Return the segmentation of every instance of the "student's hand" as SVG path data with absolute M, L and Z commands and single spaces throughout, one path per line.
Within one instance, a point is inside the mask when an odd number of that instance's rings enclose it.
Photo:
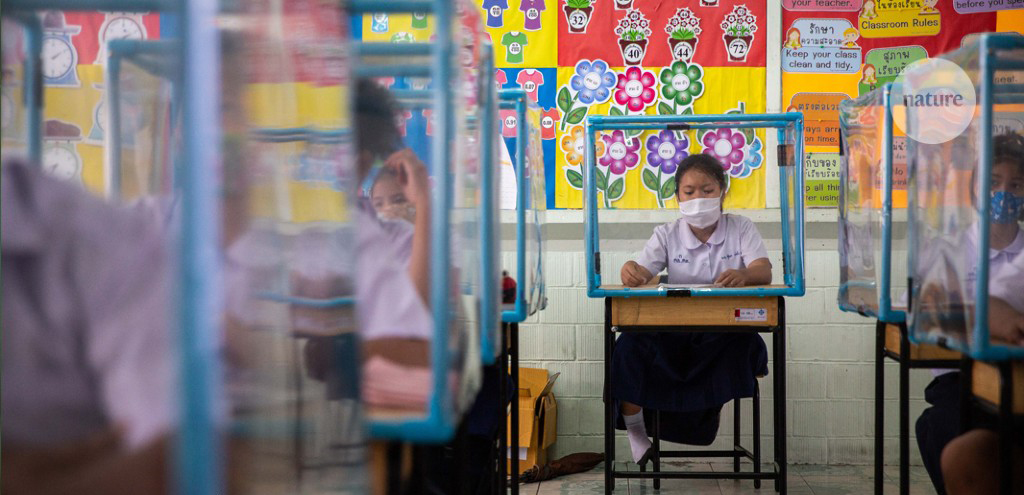
M 724 287 L 742 287 L 747 285 L 749 279 L 747 271 L 744 269 L 729 269 L 720 274 L 718 278 L 715 280 L 715 284 Z
M 637 262 L 631 260 L 628 261 L 622 266 L 620 274 L 623 284 L 629 287 L 636 287 L 645 284 L 654 277 L 648 270 L 637 263 Z
M 395 171 L 398 175 L 403 192 L 411 203 L 416 205 L 418 209 L 426 208 L 430 203 L 430 185 L 429 176 L 425 166 L 411 149 L 406 148 L 392 154 L 385 161 L 385 165 Z
M 989 300 L 989 326 L 990 338 L 1007 341 L 1015 345 L 1024 345 L 1024 315 L 1018 312 L 1006 302 L 992 296 Z

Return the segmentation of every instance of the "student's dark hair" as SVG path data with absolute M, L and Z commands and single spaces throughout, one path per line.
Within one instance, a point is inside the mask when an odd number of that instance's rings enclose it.
M 384 157 L 401 148 L 401 138 L 396 121 L 399 109 L 396 101 L 388 89 L 368 78 L 361 78 L 357 80 L 354 98 L 355 105 L 357 145 L 359 151 L 368 151 L 374 155 Z
M 1014 132 L 1011 132 L 994 137 L 993 164 L 1006 163 L 1013 165 L 1020 171 L 1024 172 L 1024 137 Z
M 675 175 L 676 185 L 676 193 L 678 196 L 681 180 L 686 173 L 691 170 L 697 170 L 715 179 L 719 184 L 723 192 L 727 189 L 727 181 L 724 168 L 720 161 L 711 155 L 700 153 L 702 154 L 693 154 L 682 160 L 679 165 Z

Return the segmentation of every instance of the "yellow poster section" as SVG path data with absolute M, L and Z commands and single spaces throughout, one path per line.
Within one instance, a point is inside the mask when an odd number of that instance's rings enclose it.
M 495 56 L 494 61 L 496 68 L 536 68 L 557 67 L 557 60 L 559 9 L 564 4 L 560 2 L 548 2 L 546 9 L 540 12 L 540 30 L 531 31 L 525 30 L 525 12 L 521 11 L 518 4 L 514 5 L 510 3 L 510 8 L 504 10 L 502 26 L 496 28 L 486 27 L 487 13 L 482 9 L 483 0 L 475 0 L 477 5 L 481 7 L 481 14 L 485 27 L 491 38 Z M 506 32 L 520 32 L 525 33 L 528 42 L 523 48 L 524 59 L 522 63 L 509 63 L 506 59 L 506 47 L 501 44 L 502 38 Z
M 319 154 L 349 153 L 352 147 L 337 149 L 305 142 L 282 143 L 261 143 L 257 146 L 259 156 L 246 158 L 272 161 L 267 168 L 276 174 L 270 181 L 256 182 L 250 201 L 250 209 L 255 216 L 299 223 L 347 221 L 349 213 L 345 207 L 345 194 L 328 180 L 298 180 L 297 174 L 302 161 L 313 159 Z M 289 129 L 304 128 L 309 130 L 333 132 L 350 129 L 348 87 L 343 85 L 319 86 L 308 83 L 267 83 L 247 85 L 245 103 L 250 123 L 258 129 Z M 334 171 L 326 171 L 324 178 L 334 177 Z M 328 163 L 339 158 L 335 154 L 324 161 Z
M 765 103 L 761 95 L 765 94 L 766 69 L 762 67 L 756 68 L 734 68 L 710 67 L 704 69 L 704 94 L 694 102 L 694 114 L 721 114 L 739 107 L 740 102 L 745 103 L 745 113 L 765 113 Z M 583 191 L 572 186 L 566 179 L 565 169 L 570 167 L 582 173 L 582 165 L 575 154 L 566 152 L 563 141 L 571 150 L 573 138 L 580 135 L 578 130 L 573 134 L 574 126 L 566 124 L 563 128 L 559 126 L 556 143 L 555 186 L 555 207 L 560 208 L 583 208 Z M 635 138 L 640 140 L 640 162 L 636 167 L 627 171 L 625 175 L 625 193 L 620 199 L 612 203 L 613 208 L 632 209 L 659 209 L 656 196 L 642 184 L 642 172 L 645 167 L 647 151 L 645 145 L 646 139 L 655 132 L 646 132 Z M 765 180 L 765 159 L 749 176 L 741 179 L 730 179 L 730 188 L 724 202 L 725 209 L 738 208 L 751 209 L 764 208 L 766 203 Z M 587 115 L 607 115 L 613 105 L 613 99 L 606 103 L 591 105 Z M 573 67 L 559 67 L 558 72 L 559 89 L 567 84 L 574 71 Z M 695 130 L 686 132 L 690 143 L 690 154 L 699 153 L 703 150 Z M 755 132 L 762 144 L 762 154 L 767 157 L 764 129 Z M 675 197 L 665 201 L 665 208 L 672 209 L 678 207 Z M 649 115 L 656 115 L 656 104 L 646 110 Z M 653 71 L 657 77 L 661 68 L 644 68 Z M 598 191 L 598 204 L 602 203 L 602 192 Z M 613 68 L 620 73 L 623 68 Z
M 385 14 L 386 20 L 374 21 L 374 15 L 380 14 L 364 14 L 362 25 L 362 40 L 370 42 L 402 41 L 413 42 L 429 42 L 435 28 L 432 14 L 426 16 L 425 24 L 421 27 L 413 27 L 413 18 L 411 14 Z M 386 30 L 376 30 L 375 26 L 386 26 Z M 400 40 L 395 40 L 396 34 Z
M 58 148 L 71 149 L 80 161 L 82 185 L 99 196 L 105 193 L 103 145 L 102 141 L 88 139 L 93 130 L 95 108 L 103 95 L 103 90 L 95 87 L 102 87 L 103 77 L 103 67 L 98 65 L 78 65 L 77 70 L 81 83 L 81 87 L 45 87 L 43 121 L 54 119 L 77 127 L 81 134 L 75 138 L 43 136 L 43 149 L 44 163 L 47 151 Z

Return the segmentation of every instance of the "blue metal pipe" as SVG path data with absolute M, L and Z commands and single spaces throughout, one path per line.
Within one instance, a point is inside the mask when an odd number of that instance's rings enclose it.
M 358 57 L 371 57 L 375 56 L 386 57 L 426 57 L 430 56 L 432 48 L 432 43 L 421 42 L 407 43 L 373 42 L 359 41 L 354 41 L 351 45 L 355 55 Z
M 496 159 L 495 139 L 501 139 L 495 128 L 495 124 L 498 117 L 494 85 L 493 48 L 489 43 L 484 43 L 482 47 L 480 66 L 481 75 L 479 79 L 484 96 L 480 127 L 481 151 L 480 177 L 481 193 L 481 224 L 482 276 L 481 298 L 483 305 L 481 313 L 481 360 L 484 365 L 492 365 L 498 356 L 500 321 L 498 311 L 493 303 L 500 300 L 501 295 L 500 286 L 495 285 L 495 275 L 501 273 L 497 263 L 497 251 L 499 238 L 496 231 L 499 226 L 496 218 L 498 211 L 498 203 L 495 194 L 497 188 L 496 179 L 500 176 L 496 172 L 499 163 Z
M 892 240 L 893 180 L 894 167 L 893 158 L 893 132 L 892 95 L 893 83 L 886 83 L 882 89 L 884 114 L 883 125 L 883 150 L 882 162 L 883 184 L 882 196 L 883 202 L 882 209 L 882 260 L 880 285 L 878 289 L 879 301 L 879 318 L 885 322 L 894 323 L 905 321 L 905 312 L 892 309 L 891 294 Z
M 43 100 L 44 94 L 41 69 L 42 33 L 41 22 L 37 16 L 29 14 L 19 14 L 13 16 L 22 26 L 25 31 L 26 50 L 26 58 L 23 77 L 23 101 L 27 114 L 26 123 L 27 131 L 28 159 L 35 167 L 42 167 Z M 5 11 L 7 6 L 6 1 L 3 5 Z
M 977 223 L 979 230 L 979 245 L 976 253 L 978 270 L 975 291 L 975 307 L 974 330 L 970 347 L 972 356 L 978 358 L 986 354 L 990 347 L 988 320 L 989 264 L 990 206 L 991 176 L 993 153 L 993 144 L 990 134 L 992 127 L 993 113 L 992 109 L 993 97 L 991 90 L 994 73 L 990 43 L 990 34 L 980 36 L 979 56 L 980 88 L 980 121 L 979 128 L 986 131 L 980 141 L 981 173 L 978 178 L 979 186 L 977 197 L 982 199 L 978 201 L 980 219 Z
M 173 11 L 181 8 L 180 2 L 175 0 L 4 0 L 2 8 L 6 12 L 23 11 L 64 10 L 69 11 L 107 11 L 130 12 Z
M 592 124 L 593 128 L 598 131 L 613 130 L 662 130 L 666 129 L 673 130 L 708 129 L 718 129 L 726 127 L 737 129 L 746 128 L 783 128 L 788 124 L 784 122 L 770 123 L 765 122 L 759 123 L 733 123 L 729 122 L 709 123 L 702 123 L 682 124 L 678 129 L 672 126 L 661 123 L 614 123 L 604 122 Z
M 597 125 L 613 123 L 618 124 L 637 124 L 650 123 L 673 124 L 712 123 L 721 123 L 730 124 L 729 127 L 737 127 L 736 123 L 763 122 L 771 122 L 788 123 L 802 120 L 802 112 L 789 112 L 788 113 L 766 114 L 730 114 L 708 115 L 647 115 L 639 116 L 629 115 L 617 116 L 595 115 L 586 117 L 590 122 Z
M 107 89 L 108 99 L 106 103 L 109 116 L 106 143 L 106 152 L 109 158 L 106 172 L 107 176 L 106 184 L 108 197 L 116 201 L 121 200 L 122 156 L 123 147 L 122 140 L 121 95 L 120 78 L 121 58 L 117 53 L 112 51 L 109 55 L 107 67 Z
M 217 172 L 220 158 L 219 37 L 216 24 L 217 3 L 203 0 L 183 0 L 182 24 L 183 38 L 179 55 L 183 65 L 184 125 L 183 188 L 179 282 L 179 305 L 181 372 L 181 426 L 177 441 L 176 466 L 179 491 L 193 495 L 214 495 L 224 492 L 222 470 L 224 455 L 215 419 L 215 397 L 220 397 L 219 345 L 221 312 L 212 302 L 220 299 L 221 276 L 217 253 L 220 243 L 220 207 L 215 184 L 219 183 Z M 101 10 L 124 10 L 118 5 Z M 156 5 L 147 5 L 147 10 L 155 10 Z
M 354 15 L 365 13 L 414 13 L 418 12 L 429 13 L 433 12 L 440 15 L 448 9 L 443 5 L 437 5 L 437 0 L 389 0 L 385 1 L 377 0 L 349 0 L 348 5 L 349 14 Z M 438 27 L 434 28 L 436 33 L 448 33 Z
M 430 66 L 422 65 L 393 65 L 389 66 L 379 65 L 357 65 L 354 70 L 357 77 L 366 77 L 370 78 L 387 77 L 419 77 L 426 78 L 433 77 L 433 73 Z

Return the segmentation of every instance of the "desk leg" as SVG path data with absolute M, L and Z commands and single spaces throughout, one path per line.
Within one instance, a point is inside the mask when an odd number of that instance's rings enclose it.
M 500 417 L 507 418 L 509 410 L 508 389 L 509 355 L 508 350 L 509 340 L 507 323 L 501 322 L 501 353 L 499 359 L 499 389 Z M 508 468 L 508 430 L 507 426 L 500 429 L 499 436 L 497 461 L 498 465 L 498 474 L 494 489 L 495 494 L 503 494 L 507 492 Z
M 772 372 L 776 375 L 772 380 L 775 393 L 771 400 L 774 407 L 775 464 L 778 470 L 775 474 L 775 491 L 784 495 L 786 490 L 786 457 L 785 446 L 786 442 L 785 419 L 785 297 L 778 297 L 778 326 L 772 334 Z
M 875 430 L 874 447 L 875 451 L 874 468 L 875 495 L 882 495 L 883 491 L 884 433 L 884 395 L 885 323 L 879 320 L 876 323 L 875 372 Z
M 907 333 L 907 328 L 905 324 L 899 324 L 900 336 L 899 385 L 899 406 L 900 436 L 899 440 L 900 472 L 900 495 L 909 495 L 910 484 L 909 479 L 909 359 L 910 346 Z
M 999 432 L 1000 494 L 1010 495 L 1012 491 L 1013 471 L 1013 420 L 1013 387 L 1012 364 L 1011 360 L 999 363 L 1000 381 Z
M 615 483 L 614 471 L 615 467 L 615 436 L 614 423 L 616 415 L 615 402 L 611 395 L 611 382 L 612 373 L 611 364 L 614 341 L 614 334 L 611 323 L 611 306 L 613 301 L 609 298 L 605 298 L 604 338 L 604 393 L 605 409 L 604 426 L 605 448 L 605 494 L 610 495 L 614 489 Z
M 520 473 L 519 458 L 519 410 L 518 406 L 519 374 L 518 335 L 519 327 L 518 323 L 510 323 L 510 349 L 511 365 L 513 380 L 513 386 L 516 393 L 516 398 L 513 402 L 511 409 L 512 423 L 511 427 L 510 440 L 512 447 L 511 495 L 518 495 L 519 491 L 519 477 Z

